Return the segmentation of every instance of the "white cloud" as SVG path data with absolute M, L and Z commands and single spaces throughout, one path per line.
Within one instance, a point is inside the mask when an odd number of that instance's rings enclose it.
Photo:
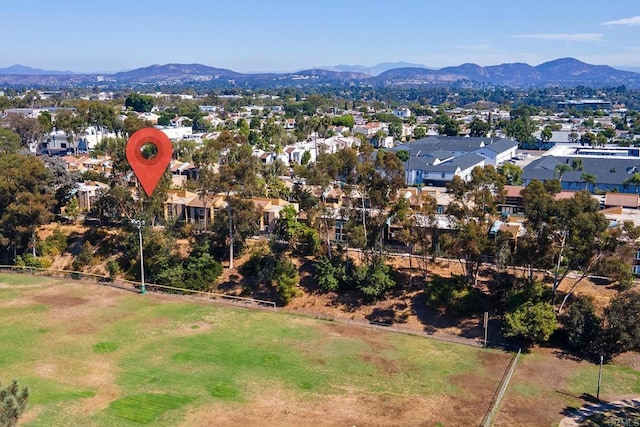
M 513 38 L 528 39 L 551 40 L 567 41 L 582 42 L 586 42 L 601 41 L 603 34 L 593 33 L 575 33 L 571 34 L 565 33 L 540 33 L 538 34 L 525 34 L 510 36 Z
M 610 21 L 605 22 L 600 25 L 611 26 L 620 25 L 633 26 L 640 25 L 640 16 L 633 16 L 635 17 L 626 18 Z

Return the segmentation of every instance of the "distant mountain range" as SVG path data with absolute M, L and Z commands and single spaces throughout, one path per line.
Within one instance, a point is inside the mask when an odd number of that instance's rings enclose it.
M 400 63 L 384 63 L 371 67 L 342 65 L 305 70 L 292 73 L 241 73 L 230 70 L 197 64 L 176 64 L 154 65 L 123 72 L 102 74 L 78 74 L 67 71 L 48 71 L 17 65 L 0 69 L 0 86 L 59 87 L 98 85 L 107 87 L 196 85 L 217 88 L 261 88 L 289 86 L 308 87 L 323 85 L 351 85 L 358 84 L 394 87 L 417 87 L 431 85 L 475 84 L 518 87 L 540 87 L 551 86 L 572 87 L 580 85 L 596 87 L 625 85 L 630 88 L 640 88 L 640 73 L 618 70 L 606 65 L 591 65 L 572 58 L 561 58 L 535 66 L 522 63 L 510 63 L 485 67 L 474 64 L 466 64 L 438 69 L 431 69 L 419 64 Z
M 359 65 L 342 65 L 318 67 L 317 68 L 333 71 L 352 72 L 368 74 L 372 76 L 376 76 L 384 72 L 392 69 L 407 68 L 421 68 L 428 69 L 432 68 L 421 64 L 412 63 L 402 62 L 389 62 L 381 63 L 371 67 Z
M 0 75 L 54 75 L 75 74 L 71 71 L 61 71 L 45 70 L 16 64 L 11 66 L 3 68 L 0 68 Z

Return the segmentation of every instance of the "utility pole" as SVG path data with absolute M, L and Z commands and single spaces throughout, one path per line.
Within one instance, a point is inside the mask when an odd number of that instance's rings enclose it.
M 487 347 L 488 329 L 488 312 L 485 311 L 484 314 L 484 345 L 485 349 Z
M 600 363 L 598 379 L 597 390 L 597 395 L 596 397 L 598 401 L 600 400 L 599 398 L 601 382 L 602 373 L 603 363 L 603 355 L 600 355 Z
M 130 221 L 137 227 L 139 236 L 139 244 L 140 260 L 141 282 L 141 294 L 144 295 L 146 294 L 144 268 L 143 248 L 142 231 L 141 233 L 142 228 L 145 224 L 144 220 L 134 219 Z

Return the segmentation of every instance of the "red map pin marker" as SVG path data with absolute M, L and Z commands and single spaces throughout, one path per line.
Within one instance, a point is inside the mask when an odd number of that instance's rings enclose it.
M 128 161 L 147 195 L 150 197 L 167 167 L 172 157 L 172 144 L 168 137 L 160 130 L 153 128 L 143 128 L 134 133 L 129 139 L 126 146 L 126 156 Z M 156 147 L 157 153 L 154 157 L 148 159 L 143 156 L 142 149 L 147 144 L 151 144 Z

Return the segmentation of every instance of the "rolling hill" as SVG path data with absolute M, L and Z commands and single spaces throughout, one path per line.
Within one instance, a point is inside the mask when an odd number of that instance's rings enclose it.
M 153 85 L 168 86 L 197 84 L 212 87 L 229 87 L 260 88 L 286 86 L 311 87 L 321 85 L 346 85 L 361 84 L 377 86 L 408 87 L 431 85 L 473 84 L 516 87 L 537 87 L 554 86 L 571 87 L 580 86 L 599 87 L 624 85 L 630 88 L 640 88 L 640 74 L 616 69 L 606 65 L 591 65 L 573 58 L 561 58 L 535 66 L 523 63 L 508 63 L 497 65 L 485 66 L 469 63 L 437 69 L 416 66 L 388 69 L 376 76 L 367 73 L 368 70 L 358 67 L 337 66 L 332 69 L 311 69 L 290 73 L 240 73 L 232 70 L 212 67 L 200 64 L 173 64 L 156 65 L 110 74 L 75 74 L 71 72 L 48 71 L 17 65 L 0 69 L 0 85 L 11 86 L 42 86 L 55 87 L 92 85 L 119 86 Z M 403 66 L 407 63 L 396 63 Z

